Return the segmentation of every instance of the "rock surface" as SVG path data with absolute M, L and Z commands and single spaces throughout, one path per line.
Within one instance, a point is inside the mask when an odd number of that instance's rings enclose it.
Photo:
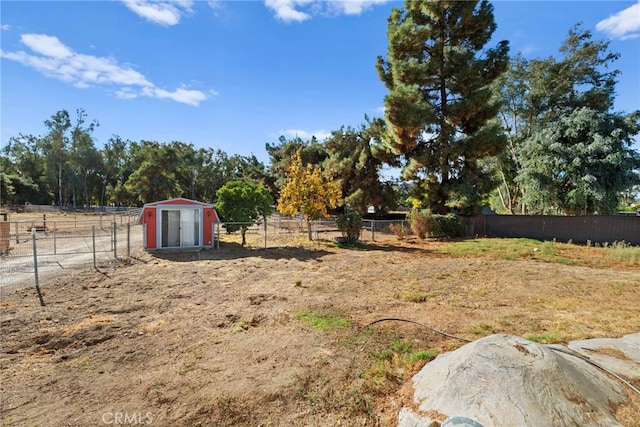
M 465 416 L 476 420 L 485 427 L 512 425 L 544 425 L 617 426 L 621 425 L 613 416 L 614 406 L 628 400 L 626 389 L 590 364 L 578 358 L 553 350 L 548 347 L 514 336 L 500 334 L 489 336 L 468 344 L 455 351 L 441 355 L 426 365 L 413 379 L 415 408 L 402 408 L 398 420 L 399 427 L 432 427 L 434 420 L 427 415 L 435 413 L 447 416 Z
M 568 348 L 577 352 L 617 374 L 624 378 L 631 380 L 640 380 L 640 333 L 636 333 L 623 336 L 620 338 L 600 338 L 568 342 Z

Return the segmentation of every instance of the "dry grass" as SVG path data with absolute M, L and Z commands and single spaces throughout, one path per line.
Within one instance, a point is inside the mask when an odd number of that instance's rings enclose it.
M 266 249 L 242 247 L 226 240 L 218 252 L 139 254 L 130 263 L 59 277 L 42 285 L 47 306 L 40 308 L 31 286 L 3 293 L 0 304 L 3 346 L 1 357 L 0 418 L 5 425 L 98 425 L 105 411 L 151 412 L 157 425 L 187 426 L 210 425 L 393 425 L 400 407 L 410 401 L 410 377 L 434 356 L 464 344 L 413 324 L 389 321 L 365 327 L 375 320 L 390 317 L 409 319 L 470 340 L 492 333 L 507 333 L 543 342 L 559 342 L 596 337 L 615 337 L 640 331 L 640 268 L 607 254 L 612 248 L 591 248 L 553 243 L 500 240 L 448 242 L 391 238 L 385 241 L 344 248 L 327 241 L 309 242 L 301 238 L 288 245 Z M 627 417 L 640 418 L 639 407 L 631 405 L 620 410 Z

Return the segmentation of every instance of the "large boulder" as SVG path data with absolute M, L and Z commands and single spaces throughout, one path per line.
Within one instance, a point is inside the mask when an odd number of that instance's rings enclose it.
M 413 377 L 414 395 L 414 405 L 401 409 L 398 422 L 400 427 L 425 427 L 436 425 L 434 413 L 440 418 L 458 416 L 467 417 L 487 427 L 518 426 L 621 426 L 614 416 L 615 406 L 628 400 L 628 395 L 624 387 L 590 364 L 580 359 L 545 346 L 514 336 L 500 334 L 486 337 L 466 345 L 453 352 L 443 354 L 428 364 Z
M 595 338 L 586 340 L 572 341 L 568 343 L 568 348 L 583 355 L 593 361 L 605 367 L 609 370 L 629 380 L 640 380 L 640 333 L 636 333 L 617 338 Z

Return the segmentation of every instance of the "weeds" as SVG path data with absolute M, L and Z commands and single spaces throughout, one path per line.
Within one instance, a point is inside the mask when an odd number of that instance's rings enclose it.
M 397 239 L 399 240 L 403 240 L 407 237 L 408 231 L 403 222 L 399 224 L 390 224 L 389 226 L 389 230 L 396 235 Z
M 640 264 L 640 247 L 635 247 L 628 244 L 623 241 L 621 242 L 615 242 L 607 247 L 605 247 L 605 252 L 607 257 L 611 260 L 627 264 L 631 266 L 638 265 Z

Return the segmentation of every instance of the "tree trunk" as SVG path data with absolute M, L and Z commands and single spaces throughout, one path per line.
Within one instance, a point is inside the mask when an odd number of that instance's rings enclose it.
M 59 206 L 61 207 L 63 206 L 62 189 L 62 166 L 60 162 L 58 165 L 58 188 Z
M 307 220 L 307 224 L 308 236 L 309 241 L 312 241 L 313 239 L 312 237 L 311 222 L 308 218 Z

